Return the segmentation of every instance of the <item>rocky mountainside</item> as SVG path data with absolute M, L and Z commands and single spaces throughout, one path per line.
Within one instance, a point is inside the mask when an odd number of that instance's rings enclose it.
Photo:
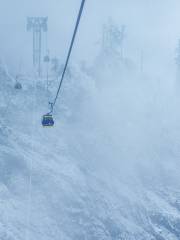
M 180 125 L 178 109 L 179 101 L 171 80 L 147 76 L 141 76 L 133 70 L 130 74 L 117 60 L 116 65 L 112 64 L 111 57 L 105 61 L 97 61 L 92 74 L 81 72 L 77 66 L 72 68 L 73 74 L 68 77 L 54 113 L 55 127 L 50 129 L 44 129 L 41 125 L 41 117 L 47 110 L 47 95 L 52 97 L 55 91 L 57 82 L 51 87 L 50 93 L 46 94 L 46 87 L 43 80 L 33 79 L 26 76 L 22 82 L 23 90 L 14 90 L 14 80 L 9 75 L 3 66 L 0 67 L 0 109 L 1 113 L 0 130 L 0 240 L 29 240 L 33 239 L 46 240 L 97 240 L 180 240 L 180 163 L 180 139 L 179 135 Z M 124 68 L 123 74 L 119 74 L 119 69 Z

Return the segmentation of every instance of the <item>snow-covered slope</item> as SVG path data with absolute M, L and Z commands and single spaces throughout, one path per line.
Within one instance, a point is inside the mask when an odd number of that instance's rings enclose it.
M 13 81 L 1 65 L 0 77 L 1 83 L 0 93 L 1 98 L 0 105 L 1 116 L 0 137 L 0 239 L 5 240 L 37 239 L 41 240 L 76 240 L 164 240 L 176 240 L 180 238 L 180 207 L 179 174 L 180 170 L 179 159 L 179 131 L 180 127 L 178 109 L 179 100 L 176 96 L 171 81 L 144 76 L 140 76 L 132 70 L 129 74 L 125 67 L 117 62 L 114 68 L 111 57 L 105 61 L 96 61 L 92 76 L 74 67 L 63 88 L 63 93 L 58 101 L 55 113 L 55 127 L 50 129 L 42 129 L 40 122 L 41 115 L 47 111 L 47 96 L 44 82 L 29 78 L 25 78 L 23 82 L 23 91 L 13 90 Z M 51 96 L 56 88 L 51 88 Z

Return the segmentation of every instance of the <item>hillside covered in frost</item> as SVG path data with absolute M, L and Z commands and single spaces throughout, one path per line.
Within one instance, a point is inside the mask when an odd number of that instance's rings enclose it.
M 180 116 L 177 110 L 180 102 L 174 80 L 139 74 L 135 67 L 127 61 L 123 62 L 116 56 L 100 53 L 92 66 L 87 69 L 77 66 L 71 66 L 54 114 L 55 122 L 54 128 L 46 129 L 41 127 L 41 117 L 47 110 L 48 95 L 51 99 L 55 92 L 58 82 L 54 81 L 47 94 L 44 80 L 27 76 L 22 79 L 23 90 L 14 90 L 15 79 L 8 74 L 8 70 L 1 64 L 0 69 L 0 110 L 1 114 L 0 125 L 0 240 L 22 240 L 26 239 L 53 240 L 175 240 L 180 239 L 180 166 L 179 162 L 180 152 Z

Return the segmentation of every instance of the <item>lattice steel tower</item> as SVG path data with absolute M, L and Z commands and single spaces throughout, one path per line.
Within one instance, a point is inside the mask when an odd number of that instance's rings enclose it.
M 36 70 L 37 70 L 39 77 L 41 76 L 41 62 L 42 44 L 42 32 L 47 32 L 48 28 L 47 26 L 48 18 L 46 17 L 28 17 L 27 20 L 27 31 L 32 31 L 33 33 L 33 65 Z

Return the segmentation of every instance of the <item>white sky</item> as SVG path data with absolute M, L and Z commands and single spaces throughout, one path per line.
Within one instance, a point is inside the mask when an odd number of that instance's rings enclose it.
M 72 58 L 80 60 L 85 59 L 91 61 L 97 53 L 98 47 L 97 43 L 100 39 L 100 35 L 102 26 L 110 16 L 118 25 L 125 24 L 127 27 L 127 36 L 125 53 L 137 61 L 140 53 L 142 49 L 150 64 L 162 66 L 162 60 L 166 64 L 174 64 L 174 57 L 177 40 L 180 36 L 180 13 L 179 15 L 180 4 L 179 0 L 98 0 L 86 0 L 85 9 L 76 45 L 74 49 Z M 53 56 L 56 55 L 63 59 L 65 55 L 71 36 L 77 12 L 80 4 L 80 0 L 0 0 L 1 5 L 0 10 L 0 23 L 1 39 L 0 50 L 1 56 L 13 69 L 17 69 L 20 61 L 31 63 L 32 38 L 31 34 L 26 32 L 26 16 L 49 16 L 49 47 Z

